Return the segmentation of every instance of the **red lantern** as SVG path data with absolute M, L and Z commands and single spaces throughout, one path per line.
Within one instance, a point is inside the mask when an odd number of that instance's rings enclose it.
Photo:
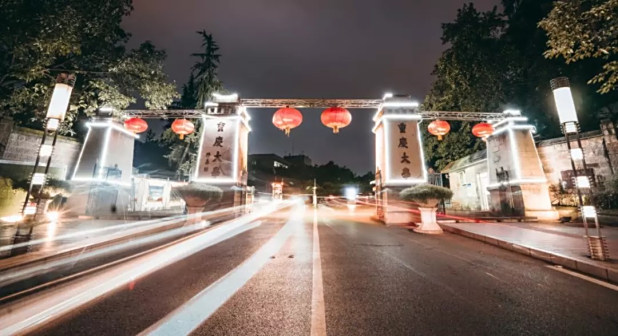
M 148 124 L 143 119 L 135 117 L 128 119 L 124 121 L 124 127 L 128 130 L 134 133 L 141 133 L 147 130 L 148 128 Z
M 177 119 L 172 123 L 171 128 L 172 129 L 174 133 L 179 134 L 179 137 L 181 140 L 184 139 L 184 136 L 193 133 L 195 128 L 194 124 L 190 121 L 183 118 L 184 119 Z
M 321 122 L 326 126 L 333 129 L 333 133 L 338 133 L 340 128 L 346 127 L 351 123 L 352 117 L 350 113 L 347 109 L 340 107 L 332 107 L 323 111 L 321 115 Z
M 301 112 L 295 108 L 286 107 L 278 110 L 274 113 L 272 121 L 275 126 L 281 130 L 285 131 L 285 134 L 289 136 L 290 130 L 294 128 L 299 126 L 302 122 L 303 118 Z
M 484 140 L 488 137 L 493 134 L 494 130 L 494 128 L 491 124 L 482 122 L 475 125 L 472 129 L 472 133 L 477 137 L 483 138 Z
M 450 130 L 450 125 L 448 122 L 441 120 L 438 119 L 431 122 L 428 126 L 428 131 L 432 134 L 437 136 L 439 141 L 442 140 L 443 136 L 447 134 Z

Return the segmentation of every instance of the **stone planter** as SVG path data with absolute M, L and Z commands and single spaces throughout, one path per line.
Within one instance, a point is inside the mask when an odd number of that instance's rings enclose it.
M 424 202 L 419 203 L 419 209 L 421 216 L 421 223 L 417 228 L 413 229 L 415 232 L 429 234 L 439 234 L 443 233 L 443 231 L 437 222 L 436 211 L 437 213 L 437 206 L 441 200 L 435 199 L 429 199 Z
M 192 183 L 187 185 L 179 187 L 173 189 L 173 192 L 177 192 L 184 201 L 186 205 L 188 218 L 185 224 L 195 224 L 202 223 L 202 218 L 199 213 L 206 211 L 206 207 L 219 201 L 222 195 L 222 190 L 219 188 L 202 184 Z

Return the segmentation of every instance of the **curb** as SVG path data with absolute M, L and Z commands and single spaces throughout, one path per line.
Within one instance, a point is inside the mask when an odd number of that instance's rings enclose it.
M 440 225 L 445 231 L 473 239 L 508 250 L 515 252 L 556 265 L 562 266 L 568 269 L 582 273 L 611 283 L 618 284 L 618 270 L 600 266 L 580 260 L 521 245 L 498 239 L 474 233 L 464 230 L 446 225 Z

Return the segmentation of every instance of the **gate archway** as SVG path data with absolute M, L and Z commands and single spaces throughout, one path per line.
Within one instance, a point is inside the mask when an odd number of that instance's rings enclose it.
M 195 119 L 202 123 L 202 132 L 197 161 L 192 180 L 242 190 L 247 186 L 247 171 L 248 135 L 251 130 L 248 109 L 292 107 L 297 108 L 322 108 L 339 107 L 374 110 L 375 161 L 376 186 L 383 191 L 378 199 L 380 204 L 378 213 L 386 223 L 399 223 L 407 220 L 400 211 L 394 210 L 389 205 L 403 188 L 427 182 L 428 178 L 419 126 L 425 120 L 485 121 L 493 124 L 495 132 L 487 138 L 490 203 L 492 210 L 499 211 L 504 200 L 503 186 L 517 189 L 523 214 L 546 219 L 557 218 L 557 213 L 552 211 L 547 184 L 532 135 L 534 129 L 518 111 L 510 110 L 499 112 L 422 111 L 418 103 L 407 96 L 386 95 L 381 99 L 242 99 L 235 94 L 229 95 L 216 94 L 213 101 L 206 104 L 205 109 L 183 110 L 126 110 L 122 112 L 123 118 L 178 118 Z M 92 121 L 73 175 L 73 181 L 84 183 L 102 183 L 114 185 L 118 188 L 126 188 L 131 182 L 131 169 L 123 169 L 110 180 L 108 172 L 121 167 L 132 167 L 133 158 L 132 153 L 135 135 L 125 130 L 120 123 L 109 116 L 99 116 Z M 244 198 L 238 194 L 239 203 Z M 110 148 L 120 148 L 112 152 Z

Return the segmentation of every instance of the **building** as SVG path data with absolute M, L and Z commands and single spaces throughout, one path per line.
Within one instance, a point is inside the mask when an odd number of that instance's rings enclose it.
M 454 194 L 451 204 L 453 209 L 477 211 L 489 209 L 487 188 L 488 176 L 487 154 L 484 150 L 450 163 L 441 172 L 448 175 L 450 187 Z M 552 139 L 537 141 L 536 146 L 546 179 L 550 187 L 550 196 L 552 205 L 558 205 L 573 206 L 577 204 L 574 192 L 570 156 L 565 139 L 561 137 Z M 600 187 L 613 176 L 618 162 L 618 141 L 614 125 L 611 121 L 604 120 L 601 124 L 600 130 L 581 133 L 581 139 L 584 155 L 588 168 L 587 175 Z M 585 174 L 581 170 L 579 174 Z
M 279 156 L 275 154 L 252 154 L 248 156 L 249 170 L 272 170 L 276 168 L 287 169 L 292 165 L 292 163 Z
M 450 204 L 453 209 L 476 211 L 485 211 L 489 210 L 489 194 L 487 187 L 489 184 L 489 177 L 487 169 L 487 154 L 486 149 L 452 162 L 447 165 L 441 172 L 448 175 L 450 187 L 454 194 Z
M 289 162 L 293 165 L 298 166 L 312 166 L 312 160 L 307 155 L 301 154 L 299 155 L 290 155 L 284 156 L 284 159 Z

